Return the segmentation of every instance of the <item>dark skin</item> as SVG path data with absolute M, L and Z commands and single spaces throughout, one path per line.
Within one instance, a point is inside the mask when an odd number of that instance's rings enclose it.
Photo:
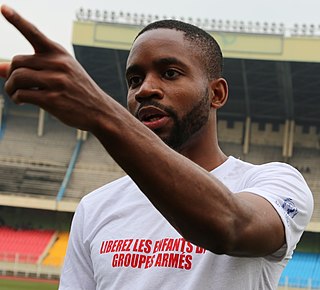
M 222 78 L 209 80 L 197 53 L 190 48 L 190 43 L 184 39 L 182 32 L 166 29 L 160 29 L 144 32 L 134 43 L 127 61 L 128 101 L 128 111 L 98 87 L 81 66 L 65 49 L 42 34 L 38 29 L 7 6 L 2 6 L 1 11 L 5 18 L 21 32 L 34 48 L 35 53 L 31 55 L 21 55 L 14 57 L 11 63 L 0 64 L 0 75 L 6 79 L 5 90 L 16 104 L 29 103 L 41 107 L 68 125 L 91 132 L 98 138 L 108 152 L 135 182 L 150 201 L 177 230 L 186 239 L 215 253 L 249 257 L 263 256 L 273 253 L 285 243 L 284 227 L 279 216 L 271 204 L 263 198 L 248 192 L 244 193 L 233 193 L 208 172 L 223 163 L 227 158 L 218 146 L 216 130 L 216 112 L 227 100 L 228 90 L 226 81 Z M 140 120 L 133 116 L 139 106 L 150 99 L 163 106 L 173 108 L 179 117 L 185 116 L 206 92 L 209 98 L 205 110 L 208 114 L 205 124 L 176 150 L 171 149 L 161 140 L 169 136 L 175 122 L 155 105 L 145 105 L 139 116 Z M 146 119 L 148 115 L 156 114 L 156 118 Z

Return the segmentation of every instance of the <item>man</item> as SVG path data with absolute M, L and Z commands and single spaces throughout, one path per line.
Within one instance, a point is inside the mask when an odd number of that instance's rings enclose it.
M 15 103 L 30 103 L 40 106 L 67 124 L 93 133 L 119 165 L 127 172 L 127 176 L 102 187 L 83 198 L 74 216 L 68 248 L 59 289 L 276 289 L 279 277 L 311 217 L 313 205 L 312 195 L 302 176 L 289 165 L 278 163 L 254 165 L 227 156 L 219 149 L 217 137 L 216 111 L 226 103 L 228 92 L 227 82 L 222 78 L 222 57 L 219 46 L 211 36 L 197 27 L 177 21 L 162 21 L 154 23 L 142 30 L 133 43 L 127 62 L 126 75 L 128 86 L 128 112 L 97 86 L 78 63 L 61 47 L 47 38 L 32 25 L 8 7 L 2 6 L 2 13 L 27 39 L 34 46 L 35 54 L 30 56 L 16 56 L 10 64 L 1 64 L 0 73 L 6 78 L 5 89 Z

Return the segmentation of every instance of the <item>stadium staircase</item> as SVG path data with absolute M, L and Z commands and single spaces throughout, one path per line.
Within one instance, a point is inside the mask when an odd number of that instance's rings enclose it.
M 62 232 L 58 233 L 57 237 L 53 245 L 52 246 L 49 250 L 42 262 L 43 265 L 47 265 L 52 266 L 61 267 L 63 263 L 67 247 L 69 237 L 69 233 L 67 232 Z

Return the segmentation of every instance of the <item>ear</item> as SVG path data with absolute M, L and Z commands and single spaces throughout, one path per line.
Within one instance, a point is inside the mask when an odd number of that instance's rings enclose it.
M 222 107 L 226 102 L 228 98 L 228 85 L 225 79 L 223 78 L 219 78 L 211 81 L 210 85 L 211 89 L 211 105 L 214 109 L 218 109 Z

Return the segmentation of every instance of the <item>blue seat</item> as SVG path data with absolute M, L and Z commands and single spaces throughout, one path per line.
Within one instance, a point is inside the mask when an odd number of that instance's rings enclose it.
M 295 287 L 304 287 L 306 288 L 310 286 L 313 288 L 320 288 L 320 254 L 316 253 L 307 253 L 295 252 L 292 259 L 289 261 L 280 278 L 279 285 L 286 285 L 287 282 L 288 286 Z

